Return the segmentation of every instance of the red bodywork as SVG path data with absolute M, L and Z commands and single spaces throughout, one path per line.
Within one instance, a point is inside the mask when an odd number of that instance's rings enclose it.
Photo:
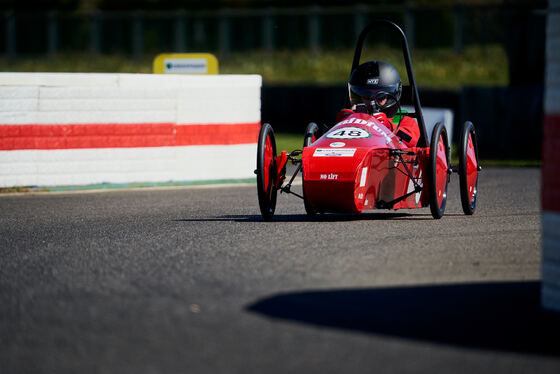
M 413 176 L 417 184 L 423 185 L 422 176 L 427 174 L 429 148 L 408 148 L 388 129 L 369 114 L 355 113 L 336 125 L 318 140 L 303 150 L 303 185 L 306 198 L 314 210 L 321 212 L 336 212 L 359 213 L 364 210 L 382 207 L 395 209 L 424 207 L 429 205 L 428 190 L 425 185 L 421 192 L 412 193 L 409 197 L 388 206 L 386 204 L 402 196 L 414 191 L 414 184 L 409 175 Z M 390 155 L 390 150 L 412 151 L 416 155 Z M 400 162 L 401 156 L 405 163 Z

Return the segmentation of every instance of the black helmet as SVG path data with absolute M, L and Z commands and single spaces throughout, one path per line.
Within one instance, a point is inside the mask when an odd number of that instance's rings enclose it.
M 367 105 L 370 112 L 382 111 L 389 117 L 393 117 L 396 113 L 398 109 L 402 90 L 402 85 L 400 77 L 397 71 L 391 64 L 381 61 L 370 61 L 360 65 L 351 73 L 350 80 L 348 84 L 351 105 L 363 103 Z

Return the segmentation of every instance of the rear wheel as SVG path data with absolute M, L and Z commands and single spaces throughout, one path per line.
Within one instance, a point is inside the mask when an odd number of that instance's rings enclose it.
M 460 189 L 462 206 L 464 214 L 468 215 L 472 215 L 476 208 L 478 176 L 478 153 L 476 132 L 474 126 L 471 122 L 467 121 L 464 125 L 461 133 L 461 137 L 459 145 L 459 167 Z
M 303 146 L 304 148 L 311 145 L 317 139 L 319 131 L 319 126 L 315 123 L 311 122 L 307 127 L 305 132 Z M 308 216 L 312 216 L 316 215 L 317 211 L 313 208 L 306 197 L 305 191 L 305 187 L 303 184 L 303 194 L 305 210 Z M 304 176 L 304 171 L 302 168 L 302 176 Z
M 274 133 L 271 124 L 265 123 L 261 128 L 259 136 L 257 152 L 257 183 L 258 197 L 260 210 L 264 220 L 271 220 L 275 210 L 277 195 L 276 181 L 278 177 L 276 163 L 276 145 Z
M 445 209 L 447 197 L 447 189 L 449 178 L 449 161 L 450 157 L 447 131 L 442 123 L 437 123 L 433 130 L 431 139 L 429 155 L 429 191 L 430 207 L 432 215 L 435 219 L 439 219 L 443 216 Z

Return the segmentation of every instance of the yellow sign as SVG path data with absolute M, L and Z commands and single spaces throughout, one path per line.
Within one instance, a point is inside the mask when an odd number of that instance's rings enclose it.
M 207 53 L 173 53 L 171 54 L 160 54 L 154 59 L 153 66 L 153 72 L 157 74 L 209 74 L 218 74 L 218 60 L 214 55 Z

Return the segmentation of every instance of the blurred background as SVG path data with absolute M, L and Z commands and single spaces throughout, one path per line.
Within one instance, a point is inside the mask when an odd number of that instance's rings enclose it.
M 346 104 L 348 78 L 356 39 L 362 28 L 375 18 L 391 19 L 403 28 L 408 38 L 422 106 L 451 108 L 454 112 L 455 130 L 466 120 L 471 120 L 478 128 L 481 157 L 538 160 L 541 156 L 546 16 L 547 1 L 511 0 L 404 0 L 376 1 L 330 0 L 326 1 L 230 0 L 0 0 L 1 20 L 0 31 L 1 71 L 54 72 L 108 72 L 151 73 L 153 60 L 157 54 L 173 52 L 208 52 L 217 55 L 221 74 L 261 74 L 263 78 L 262 99 L 262 121 L 271 123 L 278 132 L 301 134 L 310 120 L 332 126 L 336 112 Z M 362 61 L 375 59 L 388 61 L 398 67 L 402 77 L 406 77 L 398 40 L 388 35 L 376 35 L 368 38 Z

